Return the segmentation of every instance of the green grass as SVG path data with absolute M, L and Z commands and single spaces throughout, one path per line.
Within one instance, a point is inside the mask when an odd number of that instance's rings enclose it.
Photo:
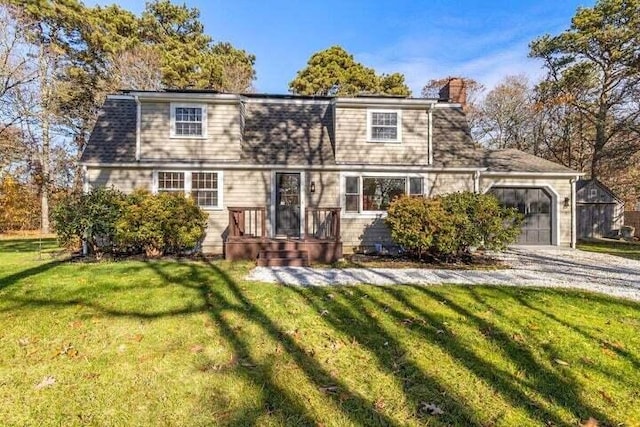
M 620 241 L 621 242 L 613 241 L 583 241 L 578 243 L 577 248 L 585 251 L 603 253 L 636 260 L 640 260 L 640 243 Z
M 47 253 L 38 257 L 33 241 L 0 241 L 0 418 L 2 425 L 237 425 L 325 425 L 443 425 L 516 426 L 539 425 L 574 426 L 591 416 L 604 425 L 636 425 L 640 424 L 640 304 L 593 294 L 557 290 L 448 286 L 426 287 L 410 286 L 386 287 L 364 286 L 302 289 L 243 281 L 251 264 L 216 262 L 135 261 L 94 263 L 60 262 Z M 445 412 L 434 416 L 421 408 L 431 402 Z M 47 376 L 56 381 L 48 387 L 35 388 Z M 45 250 L 56 251 L 53 241 L 46 241 Z

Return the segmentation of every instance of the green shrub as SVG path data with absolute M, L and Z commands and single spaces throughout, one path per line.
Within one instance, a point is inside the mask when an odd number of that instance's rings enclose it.
M 193 251 L 203 239 L 207 223 L 207 214 L 201 210 L 193 200 L 177 193 L 162 193 L 155 195 L 143 190 L 138 190 L 127 197 L 127 203 L 122 215 L 116 225 L 117 233 L 116 238 L 122 251 L 130 252 L 144 252 L 149 256 L 157 256 L 163 254 L 178 254 Z
M 439 259 L 460 258 L 469 254 L 472 248 L 479 247 L 494 250 L 503 250 L 507 245 L 516 241 L 520 233 L 522 217 L 516 210 L 502 207 L 496 196 L 467 192 L 463 192 L 428 198 L 414 198 L 405 196 L 397 199 L 389 207 L 386 221 L 389 226 L 393 240 L 412 254 L 420 258 L 427 253 Z
M 86 241 L 90 253 L 98 257 L 107 252 L 123 254 L 145 253 L 149 256 L 158 256 L 164 254 L 180 254 L 196 250 L 204 236 L 207 223 L 207 214 L 199 208 L 193 200 L 177 193 L 163 193 L 155 195 L 143 190 L 138 190 L 127 196 L 115 189 L 96 188 L 86 195 L 67 195 L 58 205 L 53 213 L 54 227 L 62 244 L 69 246 L 82 240 Z
M 121 215 L 125 204 L 125 196 L 118 190 L 111 188 L 97 188 L 84 195 L 69 194 L 63 197 L 52 212 L 53 226 L 61 243 L 66 246 L 76 245 L 79 241 L 84 240 L 90 252 L 98 257 L 114 248 L 116 231 L 115 224 L 117 220 Z

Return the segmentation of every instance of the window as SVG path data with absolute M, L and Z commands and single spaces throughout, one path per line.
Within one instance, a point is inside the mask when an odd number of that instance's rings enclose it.
M 424 192 L 424 182 L 423 177 L 393 176 L 346 176 L 344 181 L 345 187 L 344 211 L 348 213 L 369 212 L 375 212 L 386 211 L 392 201 L 396 198 L 406 194 L 413 196 L 423 196 Z
M 396 198 L 401 196 L 406 193 L 406 178 L 381 178 L 363 177 L 363 211 L 380 211 L 387 210 L 391 202 Z
M 210 172 L 192 172 L 192 195 L 200 207 L 218 207 L 218 174 Z
M 155 173 L 154 188 L 155 192 L 179 192 L 186 195 L 190 195 L 200 207 L 211 209 L 222 209 L 222 172 L 159 171 Z
M 185 192 L 185 185 L 184 172 L 158 172 L 158 192 Z
M 409 180 L 409 194 L 412 196 L 423 196 L 424 194 L 423 179 L 422 177 L 410 177 Z
M 360 198 L 360 188 L 359 177 L 345 177 L 345 212 L 359 212 Z
M 171 104 L 171 137 L 181 137 L 185 138 L 192 137 L 206 137 L 206 105 L 178 104 Z
M 374 142 L 401 142 L 401 111 L 371 110 L 368 113 L 368 140 Z

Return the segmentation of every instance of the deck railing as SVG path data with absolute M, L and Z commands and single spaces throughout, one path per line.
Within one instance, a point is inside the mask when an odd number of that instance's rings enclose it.
M 309 207 L 305 209 L 305 236 L 308 238 L 320 240 L 340 241 L 340 214 L 341 208 L 337 207 L 321 207 L 313 208 Z
M 263 239 L 267 237 L 266 218 L 266 207 L 229 207 L 229 231 L 228 238 L 236 240 L 261 238 Z M 310 239 L 340 242 L 340 214 L 341 208 L 337 207 L 323 207 L 313 208 L 309 207 L 305 209 L 305 238 Z
M 266 207 L 229 207 L 229 238 L 265 238 L 267 234 L 266 231 Z

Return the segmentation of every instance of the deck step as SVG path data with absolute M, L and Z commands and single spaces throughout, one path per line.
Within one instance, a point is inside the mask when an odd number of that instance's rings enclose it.
M 266 250 L 260 251 L 257 261 L 257 266 L 309 266 L 309 256 L 308 251 L 298 250 Z

